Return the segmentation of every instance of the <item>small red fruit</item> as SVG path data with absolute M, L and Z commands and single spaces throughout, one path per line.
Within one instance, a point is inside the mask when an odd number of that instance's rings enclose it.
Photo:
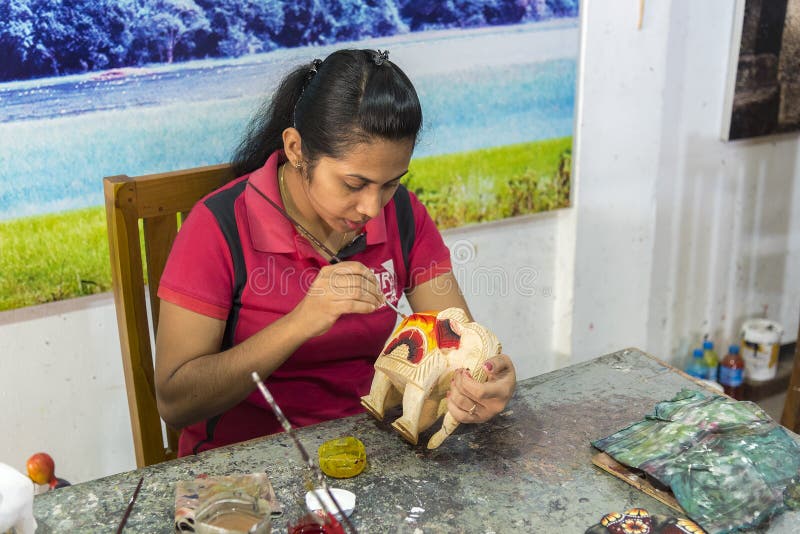
M 46 453 L 41 452 L 31 455 L 27 462 L 27 468 L 28 476 L 37 484 L 49 484 L 52 488 L 57 482 L 54 472 L 54 462 L 51 456 Z

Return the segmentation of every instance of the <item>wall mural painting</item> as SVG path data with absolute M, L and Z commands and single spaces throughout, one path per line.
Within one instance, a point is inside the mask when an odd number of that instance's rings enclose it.
M 343 47 L 388 48 L 391 58 L 409 74 L 421 97 L 425 121 L 406 183 L 423 200 L 442 229 L 568 206 L 578 34 L 578 0 L 461 0 L 443 3 L 414 0 L 269 0 L 248 3 L 233 0 L 17 0 L 0 2 L 0 263 L 0 311 L 110 290 L 110 279 L 101 178 L 117 174 L 138 175 L 227 162 L 250 115 L 290 68 Z
M 732 140 L 792 132 L 800 130 L 800 0 L 738 0 L 734 25 L 726 102 L 722 135 L 723 139 Z

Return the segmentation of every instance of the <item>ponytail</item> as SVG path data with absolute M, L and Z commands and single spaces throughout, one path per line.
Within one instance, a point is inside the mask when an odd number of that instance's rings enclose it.
M 238 177 L 262 167 L 273 151 L 283 148 L 282 134 L 285 129 L 293 126 L 300 132 L 304 159 L 311 166 L 321 157 L 341 158 L 351 146 L 377 138 L 395 141 L 409 139 L 415 142 L 422 125 L 422 111 L 416 91 L 404 72 L 388 59 L 388 53 L 371 50 L 341 50 L 331 54 L 323 61 L 316 60 L 310 64 L 295 68 L 283 79 L 270 101 L 265 102 L 250 122 L 246 132 L 233 157 L 232 165 Z
M 232 161 L 232 165 L 237 177 L 251 172 L 263 166 L 270 154 L 283 147 L 282 132 L 292 125 L 294 107 L 303 89 L 306 77 L 307 67 L 297 67 L 284 78 L 279 85 L 271 100 L 265 101 L 249 122 L 246 132 L 237 149 Z

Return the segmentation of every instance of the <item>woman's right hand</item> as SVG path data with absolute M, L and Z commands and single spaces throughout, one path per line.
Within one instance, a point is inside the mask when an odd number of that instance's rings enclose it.
M 329 330 L 341 315 L 352 313 L 372 313 L 384 303 L 384 297 L 379 288 L 377 279 L 372 271 L 359 262 L 349 261 L 323 267 L 310 287 L 306 295 L 291 313 L 297 315 L 307 327 L 311 337 L 322 335 Z

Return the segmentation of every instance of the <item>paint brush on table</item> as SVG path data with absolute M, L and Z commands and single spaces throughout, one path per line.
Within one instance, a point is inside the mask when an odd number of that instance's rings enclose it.
M 143 482 L 144 476 L 141 476 L 139 480 L 135 490 L 127 506 L 123 516 L 116 530 L 116 534 L 121 534 L 126 524 L 137 498 L 141 488 Z
M 257 372 L 252 372 L 252 377 L 262 395 L 273 411 L 287 434 L 290 436 L 310 471 L 317 479 L 320 486 L 325 492 L 333 503 L 337 511 L 330 515 L 338 515 L 347 526 L 348 530 L 354 534 L 357 534 L 357 530 L 351 522 L 349 518 L 345 513 L 329 488 L 321 471 L 313 462 L 307 451 L 300 441 L 293 429 L 290 423 L 259 376 Z M 320 502 L 323 508 L 326 512 L 331 513 L 331 511 L 327 510 L 324 502 Z

